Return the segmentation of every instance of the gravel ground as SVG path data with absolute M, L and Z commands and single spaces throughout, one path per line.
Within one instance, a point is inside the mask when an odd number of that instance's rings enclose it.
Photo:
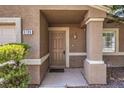
M 89 85 L 85 87 L 86 86 L 80 88 L 124 88 L 124 67 L 115 67 L 117 68 L 111 67 L 113 68 L 107 68 L 107 84 L 105 85 Z M 37 88 L 40 86 L 38 85 L 29 85 L 29 88 Z
M 107 71 L 107 84 L 105 85 L 90 85 L 86 87 L 83 88 L 124 88 L 124 67 L 115 67 L 117 68 L 111 67 L 113 68 L 108 68 Z

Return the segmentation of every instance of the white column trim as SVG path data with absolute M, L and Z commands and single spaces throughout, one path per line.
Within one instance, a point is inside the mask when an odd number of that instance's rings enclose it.
M 104 18 L 90 18 L 84 23 L 87 24 L 92 21 L 104 21 Z
M 65 52 L 66 56 L 66 67 L 69 68 L 69 27 L 49 27 L 48 30 L 51 31 L 65 31 L 66 33 L 66 38 L 65 36 L 66 40 L 66 54 Z
M 69 29 L 70 28 L 66 29 L 66 56 L 67 54 L 66 59 L 66 67 L 70 68 L 68 67 L 70 67 L 69 64 L 69 41 L 70 43 L 69 38 Z
M 86 63 L 87 62 L 90 64 L 104 64 L 104 61 L 100 60 L 101 61 L 92 60 L 86 59 Z
M 109 52 L 111 53 L 107 52 L 108 53 L 103 52 L 103 55 L 107 56 L 108 55 L 112 56 L 116 55 L 114 56 L 123 55 L 124 57 L 124 52 Z M 78 52 L 80 53 L 77 52 L 75 53 L 69 53 L 69 56 L 86 56 L 88 54 L 85 52 Z
M 75 52 L 71 52 L 70 51 L 69 56 L 86 56 L 86 52 L 79 52 L 73 53 Z
M 48 58 L 49 57 L 49 53 L 39 59 L 26 59 L 22 60 L 22 62 L 28 65 L 40 65 L 44 63 Z

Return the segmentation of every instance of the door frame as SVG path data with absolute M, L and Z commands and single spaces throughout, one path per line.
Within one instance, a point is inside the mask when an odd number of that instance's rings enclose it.
M 66 63 L 66 67 L 69 68 L 69 27 L 48 27 L 48 30 L 51 31 L 65 31 L 65 41 L 66 45 L 65 46 L 65 52 L 66 58 L 65 56 L 66 60 L 65 58 Z

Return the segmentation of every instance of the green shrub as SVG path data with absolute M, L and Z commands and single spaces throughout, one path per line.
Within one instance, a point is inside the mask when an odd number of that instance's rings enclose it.
M 21 63 L 21 60 L 24 59 L 27 54 L 29 50 L 29 46 L 26 44 L 14 43 L 10 43 L 12 44 L 8 44 L 2 45 L 0 47 L 0 64 L 4 64 L 4 65 L 0 67 L 0 78 L 5 79 L 0 83 L 0 87 L 11 88 L 19 88 L 19 87 L 21 88 L 28 87 L 28 84 L 30 79 L 29 75 L 27 71 L 27 66 L 23 63 Z M 11 64 L 9 64 L 9 61 L 13 61 L 13 63 Z
M 29 47 L 29 46 L 25 44 L 21 44 L 15 43 L 16 44 L 12 43 L 14 44 L 10 43 L 12 44 L 1 45 L 0 48 L 0 63 L 3 63 L 8 61 L 13 60 L 17 62 L 23 59 L 24 59 L 24 58 L 28 51 Z

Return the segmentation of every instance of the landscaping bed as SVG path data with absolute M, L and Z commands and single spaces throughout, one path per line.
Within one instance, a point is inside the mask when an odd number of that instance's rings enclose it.
M 124 88 L 124 67 L 112 67 L 110 68 L 111 67 L 107 68 L 107 84 L 103 85 L 96 85 L 98 84 L 94 85 L 89 85 L 83 88 Z

